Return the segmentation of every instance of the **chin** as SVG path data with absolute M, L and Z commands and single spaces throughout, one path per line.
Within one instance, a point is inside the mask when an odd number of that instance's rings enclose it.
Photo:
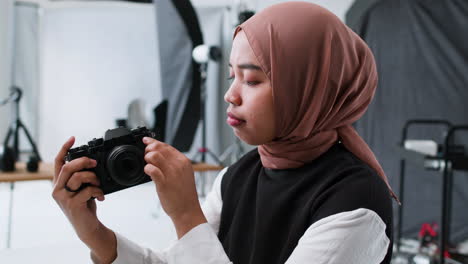
M 267 142 L 258 138 L 252 137 L 251 137 L 240 132 L 234 129 L 234 133 L 236 136 L 238 138 L 245 143 L 249 145 L 256 146 L 261 145 Z

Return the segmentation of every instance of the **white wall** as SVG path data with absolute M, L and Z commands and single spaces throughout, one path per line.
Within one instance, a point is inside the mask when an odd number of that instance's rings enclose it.
M 9 37 L 8 37 L 11 33 L 9 29 L 12 16 L 11 9 L 12 11 L 12 0 L 1 0 L 0 3 L 0 100 L 4 98 L 8 95 L 8 87 L 10 83 L 10 57 L 11 53 L 9 51 L 11 47 L 11 42 Z M 0 107 L 0 142 L 2 142 L 7 128 L 8 120 L 9 107 Z
M 127 105 L 134 99 L 142 99 L 152 106 L 160 101 L 159 67 L 158 60 L 154 10 L 152 6 L 113 2 L 101 3 L 96 2 L 73 6 L 55 3 L 41 9 L 40 21 L 39 52 L 39 100 L 35 102 L 39 104 L 38 146 L 44 161 L 52 161 L 63 142 L 72 134 L 77 138 L 77 145 L 87 143 L 91 138 L 103 136 L 104 131 L 115 126 L 115 119 L 127 117 Z

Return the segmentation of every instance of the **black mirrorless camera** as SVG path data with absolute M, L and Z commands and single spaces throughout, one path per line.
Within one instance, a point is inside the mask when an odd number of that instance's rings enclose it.
M 94 139 L 85 145 L 75 148 L 69 150 L 65 160 L 70 161 L 82 157 L 88 157 L 97 161 L 97 167 L 88 170 L 95 173 L 100 181 L 100 187 L 105 195 L 114 192 L 137 185 L 151 181 L 150 177 L 144 173 L 144 167 L 146 163 L 144 156 L 146 146 L 142 141 L 143 137 L 155 137 L 155 133 L 142 126 L 132 130 L 122 127 L 114 129 L 107 130 L 103 138 Z M 90 184 L 83 184 L 80 189 L 86 188 Z

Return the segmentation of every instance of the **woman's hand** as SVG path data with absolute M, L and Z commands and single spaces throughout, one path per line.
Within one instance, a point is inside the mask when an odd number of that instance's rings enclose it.
M 52 195 L 74 228 L 78 236 L 92 251 L 93 257 L 105 263 L 113 261 L 116 256 L 116 240 L 115 235 L 111 230 L 106 228 L 98 219 L 96 213 L 96 201 L 92 198 L 96 198 L 100 201 L 104 201 L 104 195 L 102 191 L 99 187 L 99 182 L 96 176 L 93 172 L 82 170 L 94 168 L 97 164 L 96 161 L 86 157 L 79 158 L 65 164 L 65 157 L 68 151 L 74 144 L 74 136 L 64 144 L 55 159 L 55 171 L 53 181 L 54 186 Z M 73 191 L 78 189 L 81 185 L 86 183 L 90 185 L 78 192 Z
M 160 202 L 164 210 L 172 220 L 175 226 L 178 237 L 180 238 L 194 227 L 207 221 L 201 209 L 196 189 L 193 167 L 190 160 L 184 155 L 176 149 L 169 145 L 146 136 L 143 141 L 147 146 L 145 150 L 145 160 L 148 164 L 146 165 L 144 170 L 146 174 L 150 176 L 155 183 Z

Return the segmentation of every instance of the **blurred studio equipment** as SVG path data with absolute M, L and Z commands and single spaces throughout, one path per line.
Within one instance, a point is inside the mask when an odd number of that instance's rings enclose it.
M 191 149 L 200 120 L 201 114 L 201 85 L 200 64 L 192 59 L 193 48 L 203 44 L 203 37 L 199 21 L 193 6 L 188 0 L 162 0 L 155 1 L 157 43 L 160 60 L 161 101 L 152 109 L 152 113 L 146 111 L 147 98 L 138 98 L 128 103 L 127 117 L 117 119 L 116 123 L 118 127 L 134 128 L 140 126 L 146 126 L 156 134 L 156 139 L 169 144 L 182 152 L 187 152 Z
M 182 152 L 196 151 L 192 159 L 196 162 L 212 161 L 220 164 L 229 158 L 231 162 L 243 154 L 243 149 L 239 140 L 225 149 L 215 149 L 216 140 L 211 137 L 211 115 L 208 97 L 211 90 L 212 80 L 217 80 L 219 74 L 215 69 L 221 68 L 224 63 L 222 43 L 209 38 L 215 33 L 211 27 L 207 27 L 207 31 L 202 34 L 201 19 L 207 19 L 214 14 L 214 9 L 195 9 L 189 0 L 162 0 L 155 2 L 158 47 L 160 59 L 161 102 L 153 109 L 152 118 L 148 112 L 143 111 L 144 107 L 141 100 L 129 103 L 128 119 L 118 120 L 118 126 L 133 128 L 137 125 L 146 126 L 156 133 L 156 138 L 170 144 Z M 230 10 L 234 11 L 237 25 L 251 17 L 255 13 L 244 3 L 233 3 Z M 200 128 L 200 142 L 192 148 L 199 126 Z M 197 12 L 210 14 L 199 18 Z M 219 157 L 213 153 L 222 153 Z M 152 126 L 148 120 L 154 121 Z
M 116 120 L 118 127 L 134 128 L 138 125 L 147 127 L 156 133 L 156 138 L 173 146 L 181 152 L 187 152 L 194 151 L 196 161 L 206 161 L 206 155 L 211 155 L 212 161 L 219 162 L 213 152 L 222 153 L 222 148 L 217 149 L 223 131 L 212 137 L 210 133 L 213 119 L 217 127 L 218 114 L 209 110 L 215 107 L 206 101 L 206 95 L 213 93 L 213 98 L 217 97 L 220 81 L 225 74 L 221 74 L 223 46 L 223 28 L 215 25 L 226 23 L 223 19 L 225 8 L 200 7 L 195 10 L 189 0 L 163 0 L 155 2 L 158 55 L 160 62 L 160 100 L 151 111 L 145 111 L 145 104 L 152 103 L 146 98 L 137 98 L 128 104 L 128 116 Z M 197 12 L 205 23 L 207 41 L 203 37 L 201 25 Z M 192 147 L 195 140 L 197 146 Z M 195 135 L 200 132 L 196 140 Z M 218 99 L 208 98 L 213 101 Z
M 255 12 L 251 10 L 243 10 L 245 11 L 241 11 L 238 16 L 239 22 L 239 24 L 242 24 L 243 23 L 255 14 Z
M 160 141 L 165 142 L 165 133 L 167 118 L 167 109 L 168 101 L 164 100 L 154 107 L 151 114 L 147 113 L 146 108 L 147 103 L 142 99 L 138 98 L 131 101 L 127 108 L 127 118 L 120 118 L 115 120 L 117 127 L 121 127 L 131 129 L 139 127 L 147 127 L 156 134 L 155 135 L 154 138 Z M 152 119 L 153 119 L 152 123 L 153 125 L 151 128 L 150 124 Z
M 222 52 L 220 48 L 216 46 L 204 45 L 200 45 L 195 47 L 192 53 L 193 59 L 200 65 L 199 69 L 201 77 L 201 110 L 202 132 L 202 147 L 198 149 L 198 151 L 193 160 L 196 160 L 201 154 L 201 162 L 206 162 L 206 153 L 219 164 L 228 163 L 232 163 L 241 157 L 244 152 L 244 149 L 239 139 L 236 136 L 235 142 L 226 148 L 222 154 L 218 157 L 206 147 L 206 116 L 205 111 L 206 95 L 206 88 L 207 70 L 209 62 L 220 62 L 222 58 Z M 246 3 L 242 1 L 233 4 L 237 7 L 237 15 L 238 21 L 236 26 L 242 24 L 255 14 L 254 10 L 249 9 Z M 232 159 L 229 161 L 229 157 Z
M 237 16 L 238 21 L 237 19 L 235 26 L 237 26 L 245 22 L 246 21 L 255 14 L 255 10 L 257 6 L 257 1 L 251 1 L 253 0 L 247 1 L 239 0 L 235 0 L 232 5 L 232 7 L 234 10 Z
M 203 44 L 203 37 L 198 17 L 192 4 L 187 0 L 163 0 L 155 2 L 159 53 L 161 64 L 161 93 L 162 101 L 158 107 L 154 109 L 155 119 L 155 129 L 163 130 L 164 141 L 182 152 L 187 152 L 191 149 L 201 116 L 201 77 L 199 69 L 200 65 L 192 57 L 193 48 Z
M 203 45 L 199 45 L 193 49 L 192 56 L 195 62 L 199 63 L 199 69 L 201 80 L 201 100 L 200 113 L 201 111 L 200 119 L 202 123 L 202 140 L 201 147 L 197 151 L 196 155 L 191 160 L 197 161 L 198 157 L 201 156 L 201 162 L 206 162 L 206 153 L 212 158 L 219 164 L 221 164 L 221 162 L 217 156 L 211 151 L 207 148 L 206 139 L 206 114 L 205 107 L 207 94 L 206 91 L 206 84 L 208 63 L 211 61 L 214 62 L 219 62 L 222 57 L 222 52 L 220 48 L 216 46 Z
M 20 156 L 19 142 L 20 130 L 24 132 L 28 141 L 32 148 L 32 154 L 29 159 L 27 166 L 28 171 L 33 172 L 37 171 L 38 164 L 41 160 L 41 158 L 35 143 L 26 127 L 21 120 L 20 116 L 19 105 L 23 92 L 18 86 L 12 86 L 11 88 L 9 97 L 2 101 L 0 101 L 0 106 L 2 106 L 11 103 L 12 109 L 12 115 L 11 120 L 7 134 L 3 144 L 3 147 L 0 151 L 0 169 L 4 171 L 15 171 L 15 162 L 19 160 Z
M 439 223 L 440 233 L 436 260 L 439 264 L 448 263 L 453 260 L 444 255 L 448 245 L 453 244 L 457 245 L 468 241 L 468 211 L 465 206 L 468 202 L 468 168 L 462 168 L 466 163 L 459 162 L 464 156 L 461 146 L 468 146 L 468 138 L 463 131 L 452 138 L 456 141 L 441 152 L 437 145 L 447 141 L 449 131 L 467 123 L 468 102 L 468 59 L 468 35 L 459 33 L 465 32 L 468 21 L 468 1 L 458 0 L 448 1 L 388 0 L 356 0 L 347 12 L 346 17 L 347 24 L 368 44 L 374 56 L 379 76 L 379 86 L 374 97 L 374 102 L 386 102 L 371 104 L 364 115 L 354 125 L 356 130 L 376 154 L 403 206 L 393 208 L 396 217 L 401 208 L 405 208 L 403 222 L 401 216 L 394 223 L 400 235 L 394 241 L 398 245 L 399 240 L 416 238 L 421 223 Z M 427 124 L 413 125 L 408 131 L 408 141 L 401 140 L 401 133 L 410 120 L 426 119 Z M 444 122 L 436 123 L 427 119 L 436 119 Z M 395 144 L 400 145 L 395 152 Z M 419 150 L 420 154 L 410 150 Z
M 233 164 L 246 152 L 239 138 L 235 137 L 234 142 L 225 149 L 219 157 L 219 160 L 225 165 Z M 234 26 L 238 26 L 246 21 L 255 14 L 255 11 L 249 8 L 245 2 L 239 1 L 238 3 L 234 3 L 233 6 L 237 12 L 236 11 L 237 16 L 237 20 Z

